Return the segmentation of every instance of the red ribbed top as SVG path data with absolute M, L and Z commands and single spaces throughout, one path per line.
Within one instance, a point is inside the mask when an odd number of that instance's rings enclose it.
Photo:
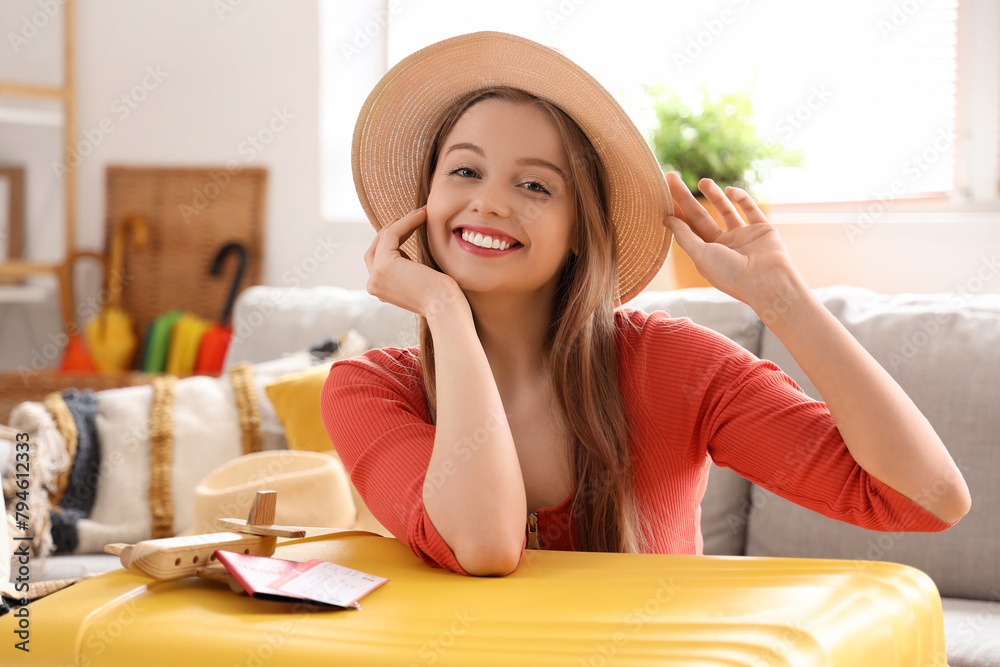
M 864 471 L 851 457 L 825 404 L 811 399 L 772 362 L 761 360 L 724 336 L 684 318 L 670 318 L 666 313 L 621 309 L 615 313 L 619 383 L 632 433 L 630 447 L 634 460 L 636 495 L 650 521 L 655 553 L 701 554 L 700 507 L 711 461 L 729 467 L 761 487 L 826 516 L 877 531 L 942 531 L 950 526 Z M 333 365 L 321 395 L 321 411 L 329 435 L 357 489 L 376 518 L 427 563 L 467 575 L 433 525 L 423 506 L 422 487 L 433 448 L 435 427 L 430 424 L 419 360 L 419 347 L 377 349 Z M 542 548 L 573 551 L 575 530 L 569 497 L 557 506 L 538 511 L 538 529 Z

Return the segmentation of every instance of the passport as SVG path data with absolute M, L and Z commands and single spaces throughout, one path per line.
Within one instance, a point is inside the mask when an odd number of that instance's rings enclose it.
M 359 600 L 387 582 L 388 579 L 318 559 L 300 562 L 219 550 L 214 554 L 251 597 L 272 600 L 310 603 L 345 609 L 360 609 Z

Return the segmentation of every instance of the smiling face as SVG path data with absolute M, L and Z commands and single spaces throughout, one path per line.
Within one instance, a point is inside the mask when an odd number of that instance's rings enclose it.
M 427 201 L 427 239 L 432 256 L 442 271 L 455 279 L 465 292 L 553 293 L 573 245 L 575 222 L 575 202 L 568 157 L 554 122 L 535 106 L 488 98 L 473 105 L 461 117 L 441 143 Z

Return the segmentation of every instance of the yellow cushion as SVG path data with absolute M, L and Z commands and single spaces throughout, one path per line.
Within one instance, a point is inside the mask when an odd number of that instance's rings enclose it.
M 332 364 L 325 363 L 302 371 L 283 376 L 265 387 L 266 394 L 272 403 L 283 426 L 290 449 L 323 452 L 333 449 L 320 413 L 320 394 Z
M 333 362 L 329 362 L 297 373 L 284 376 L 264 388 L 283 426 L 290 449 L 325 452 L 339 459 L 326 431 L 320 411 L 320 393 Z M 354 529 L 367 530 L 386 536 L 391 535 L 371 513 L 352 482 L 351 491 L 359 514 Z

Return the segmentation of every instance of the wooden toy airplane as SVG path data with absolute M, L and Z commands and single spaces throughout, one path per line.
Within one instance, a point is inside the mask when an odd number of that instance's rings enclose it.
M 232 531 L 199 535 L 148 540 L 133 545 L 117 543 L 105 545 L 104 551 L 119 556 L 123 566 L 137 573 L 163 580 L 176 579 L 195 575 L 222 581 L 231 585 L 235 581 L 215 558 L 214 552 L 219 549 L 261 556 L 273 556 L 278 537 L 299 538 L 307 536 L 306 528 L 273 525 L 276 506 L 276 490 L 258 491 L 247 520 L 229 518 L 217 519 L 216 526 Z

